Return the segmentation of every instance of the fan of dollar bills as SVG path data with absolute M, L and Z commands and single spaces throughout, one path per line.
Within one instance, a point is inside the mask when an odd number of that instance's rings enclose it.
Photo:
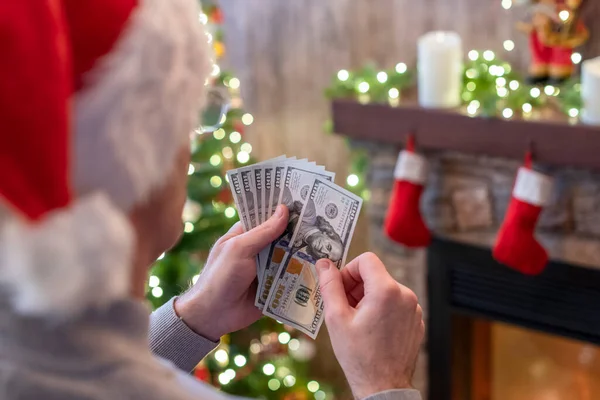
M 263 162 L 227 172 L 228 180 L 243 228 L 247 231 L 266 221 L 281 203 L 289 208 L 289 221 L 286 229 L 280 237 L 260 252 L 257 258 L 257 273 L 259 284 L 255 304 L 266 315 L 291 326 L 315 339 L 323 320 L 323 302 L 320 294 L 315 264 L 320 258 L 328 258 L 339 268 L 343 267 L 361 208 L 363 199 L 333 183 L 335 174 L 312 162 L 282 156 Z

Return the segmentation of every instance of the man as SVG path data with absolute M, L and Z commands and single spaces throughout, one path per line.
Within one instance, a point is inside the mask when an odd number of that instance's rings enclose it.
M 148 333 L 153 350 L 187 371 L 226 333 L 243 328 L 261 316 L 253 304 L 256 254 L 285 231 L 289 211 L 282 205 L 266 223 L 244 234 L 239 224 L 217 242 L 195 287 L 154 313 L 149 329 L 148 310 L 144 300 L 145 280 L 153 260 L 176 243 L 181 233 L 181 215 L 186 198 L 186 181 L 190 159 L 189 136 L 204 97 L 205 79 L 210 69 L 209 55 L 197 17 L 199 11 L 194 0 L 26 0 L 0 2 L 0 39 L 4 51 L 0 63 L 0 207 L 0 398 L 4 400 L 98 400 L 102 399 L 161 400 L 221 399 L 226 397 L 150 353 Z M 420 397 L 410 386 L 410 376 L 423 334 L 422 312 L 412 291 L 394 282 L 375 255 L 366 254 L 351 262 L 341 273 L 326 260 L 317 264 L 326 306 L 326 322 L 332 335 L 335 353 L 357 398 L 412 400 Z

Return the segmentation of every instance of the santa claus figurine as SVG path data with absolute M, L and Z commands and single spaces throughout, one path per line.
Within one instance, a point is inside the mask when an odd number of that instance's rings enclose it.
M 574 48 L 581 46 L 589 38 L 589 32 L 580 19 L 579 12 L 582 0 L 530 0 L 534 3 L 532 19 L 529 23 L 519 23 L 518 28 L 529 35 L 529 43 L 531 55 L 531 62 L 529 70 L 529 81 L 533 84 L 542 84 L 546 83 L 559 84 L 570 78 L 574 70 L 572 58 Z

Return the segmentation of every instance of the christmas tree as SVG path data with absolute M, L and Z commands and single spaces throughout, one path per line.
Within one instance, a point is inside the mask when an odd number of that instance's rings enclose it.
M 251 163 L 252 146 L 244 140 L 244 131 L 253 121 L 253 116 L 243 110 L 240 94 L 240 80 L 229 73 L 222 71 L 218 64 L 225 54 L 221 25 L 222 15 L 220 7 L 203 0 L 204 6 L 198 22 L 207 25 L 209 40 L 212 44 L 217 62 L 213 68 L 210 85 L 229 91 L 230 107 L 219 129 L 211 133 L 203 133 L 199 130 L 194 134 L 192 161 L 189 167 L 188 200 L 183 214 L 184 234 L 177 246 L 159 258 L 151 271 L 148 283 L 148 298 L 154 307 L 158 307 L 193 284 L 202 268 L 211 247 L 238 219 L 226 178 L 226 171 Z M 330 388 L 311 378 L 308 361 L 314 357 L 315 345 L 309 338 L 270 319 L 263 318 L 247 329 L 222 338 L 221 346 L 196 367 L 195 376 L 199 379 L 208 382 L 226 392 L 247 397 L 260 397 L 270 399 L 312 399 L 321 400 L 334 398 Z

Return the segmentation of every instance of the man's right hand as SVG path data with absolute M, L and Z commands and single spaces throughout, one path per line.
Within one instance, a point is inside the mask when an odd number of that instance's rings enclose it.
M 349 263 L 341 272 L 328 260 L 320 260 L 316 266 L 319 275 L 320 285 L 325 307 L 325 320 L 329 331 L 334 352 L 344 371 L 351 388 L 356 398 L 361 399 L 385 390 L 411 388 L 411 380 L 424 332 L 422 310 L 414 293 L 394 280 L 376 255 L 369 253 L 365 253 Z

